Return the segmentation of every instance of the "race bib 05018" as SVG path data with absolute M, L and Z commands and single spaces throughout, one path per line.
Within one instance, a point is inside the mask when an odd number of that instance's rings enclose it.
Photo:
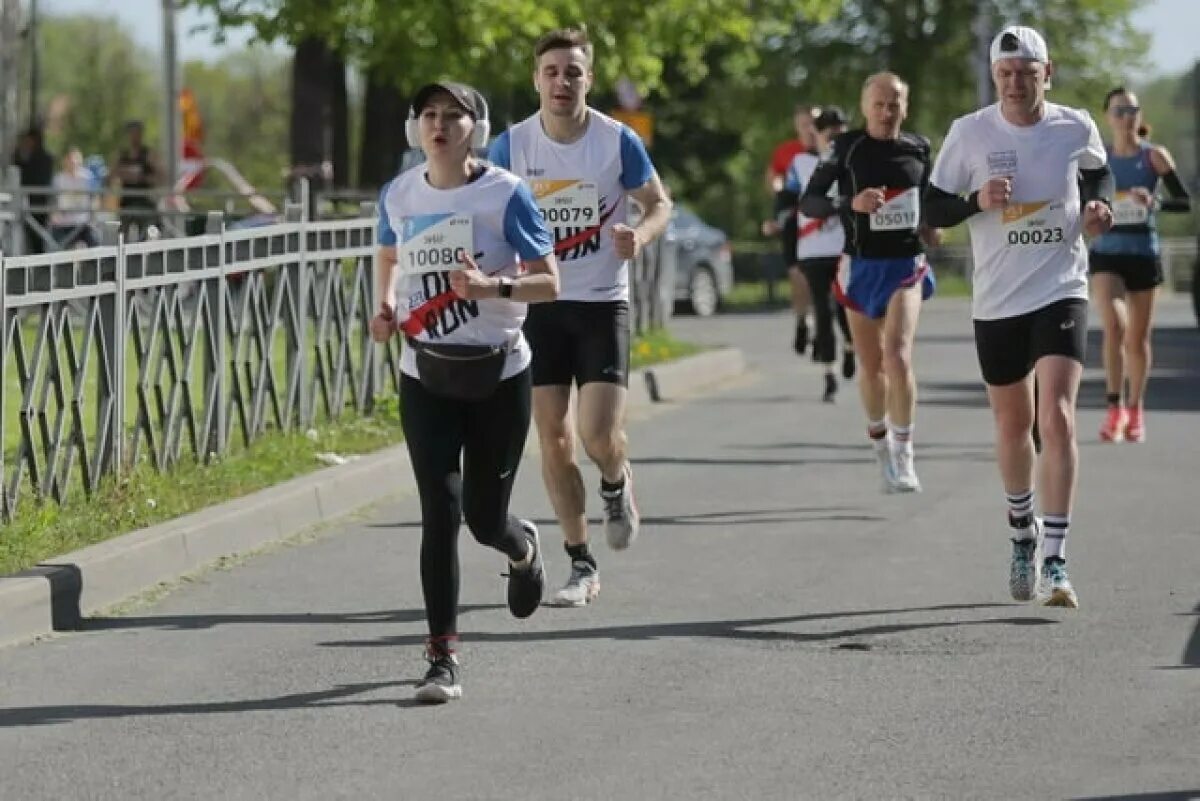
M 537 205 L 547 225 L 566 224 L 582 226 L 595 226 L 600 220 L 598 189 L 595 183 L 576 179 L 564 180 L 535 180 L 530 183 Z
M 1114 199 L 1113 207 L 1114 223 L 1118 225 L 1141 225 L 1147 223 L 1149 218 L 1149 208 L 1138 201 L 1133 194 L 1127 191 L 1118 191 Z
M 402 224 L 402 241 L 399 251 L 399 266 L 401 274 L 417 274 L 454 269 L 461 263 L 463 254 L 474 253 L 473 221 L 470 216 L 447 213 L 404 217 Z
M 1013 203 L 1003 208 L 1002 219 L 1007 246 L 1023 248 L 1032 247 L 1057 246 L 1065 241 L 1066 233 L 1066 218 L 1064 204 L 1060 201 L 1037 201 L 1025 203 Z
M 920 220 L 920 191 L 916 186 L 906 189 L 885 189 L 885 203 L 870 216 L 870 228 L 874 231 L 911 231 L 918 227 Z

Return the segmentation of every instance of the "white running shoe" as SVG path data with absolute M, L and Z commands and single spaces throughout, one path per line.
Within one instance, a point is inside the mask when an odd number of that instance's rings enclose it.
M 882 481 L 882 491 L 886 494 L 897 492 L 896 479 L 896 471 L 891 448 L 885 445 L 881 446 L 875 445 L 874 449 L 876 458 L 880 469 Z
M 911 447 L 903 447 L 894 451 L 892 458 L 894 472 L 893 485 L 893 491 L 903 493 L 922 492 L 921 484 L 915 472 L 913 451 Z
M 1045 559 L 1042 566 L 1038 598 L 1044 606 L 1075 609 L 1079 607 L 1078 597 L 1068 577 L 1065 560 L 1055 557 Z
M 639 533 L 640 519 L 634 496 L 632 468 L 627 461 L 624 468 L 625 481 L 621 489 L 613 491 L 600 490 L 600 494 L 604 502 L 604 512 L 606 536 L 609 546 L 615 550 L 623 550 L 629 547 L 636 539 Z
M 565 585 L 554 594 L 551 602 L 553 606 L 568 607 L 581 607 L 586 605 L 597 597 L 600 589 L 600 583 L 597 569 L 588 562 L 581 560 L 573 560 L 571 574 Z
M 1033 537 L 1026 539 L 1012 538 L 1012 549 L 1009 584 L 1011 597 L 1018 601 L 1030 601 L 1036 597 L 1038 588 L 1038 570 L 1042 530 L 1041 518 L 1033 517 Z

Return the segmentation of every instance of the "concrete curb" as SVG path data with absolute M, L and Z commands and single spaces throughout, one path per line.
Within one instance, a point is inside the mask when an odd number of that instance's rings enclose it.
M 86 617 L 165 581 L 171 581 L 228 556 L 248 552 L 285 539 L 315 525 L 333 521 L 385 499 L 413 483 L 406 447 L 400 445 L 358 458 L 347 464 L 323 469 L 258 492 L 67 554 L 16 575 L 0 576 L 0 646 L 28 641 L 55 631 L 78 630 Z M 744 359 L 740 350 L 723 348 L 632 373 L 630 381 L 629 407 L 644 408 L 659 400 L 675 400 L 731 378 L 744 370 Z M 536 434 L 531 432 L 531 442 L 536 445 Z

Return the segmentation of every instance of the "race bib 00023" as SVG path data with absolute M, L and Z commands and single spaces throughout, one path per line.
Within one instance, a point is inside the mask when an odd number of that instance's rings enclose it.
M 473 222 L 471 216 L 448 213 L 404 217 L 402 225 L 402 242 L 399 252 L 399 268 L 402 274 L 417 274 L 454 269 L 460 265 L 464 253 L 474 253 Z
M 1149 216 L 1149 208 L 1138 201 L 1130 191 L 1118 191 L 1114 199 L 1113 207 L 1114 223 L 1118 225 L 1141 225 L 1147 223 Z
M 885 204 L 870 215 L 870 227 L 872 231 L 911 231 L 918 227 L 920 220 L 920 191 L 916 186 L 906 189 L 885 189 Z
M 596 183 L 575 179 L 564 180 L 535 180 L 530 183 L 536 202 L 545 222 L 549 225 L 560 224 L 579 226 L 593 226 L 599 224 L 599 197 Z
M 1008 247 L 1030 248 L 1057 246 L 1065 241 L 1066 233 L 1066 219 L 1064 203 L 1060 201 L 1038 201 L 1023 203 L 1011 203 L 1002 210 L 1002 222 Z

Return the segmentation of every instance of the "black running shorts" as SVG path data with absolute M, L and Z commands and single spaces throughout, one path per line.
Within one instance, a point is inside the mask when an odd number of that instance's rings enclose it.
M 1071 297 L 1026 314 L 1009 318 L 974 321 L 977 354 L 984 381 L 990 386 L 1004 386 L 1023 380 L 1041 357 L 1052 355 L 1061 355 L 1083 363 L 1086 349 L 1087 301 Z
M 568 386 L 574 383 L 580 386 L 593 382 L 613 383 L 628 387 L 630 346 L 629 305 L 626 301 L 593 302 L 573 301 L 557 301 L 529 305 L 523 331 L 533 351 L 532 380 L 534 386 Z
M 1147 291 L 1153 289 L 1163 283 L 1164 275 L 1160 258 L 1156 256 L 1126 255 L 1106 254 L 1091 252 L 1089 256 L 1089 272 L 1094 273 L 1112 273 L 1120 276 L 1127 291 Z

